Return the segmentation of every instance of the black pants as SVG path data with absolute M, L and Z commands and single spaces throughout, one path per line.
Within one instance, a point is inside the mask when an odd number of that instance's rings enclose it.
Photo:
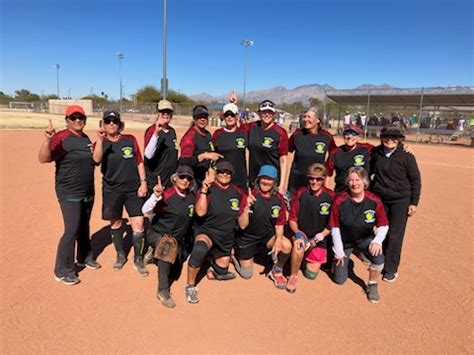
M 384 247 L 385 261 L 384 273 L 393 274 L 397 272 L 400 262 L 402 246 L 407 223 L 408 217 L 408 207 L 411 202 L 407 199 L 389 203 L 384 202 L 385 208 L 389 222 L 389 230 L 383 246 Z
M 68 276 L 73 277 L 76 275 L 74 265 L 74 253 L 75 243 L 77 240 L 77 261 L 83 263 L 91 250 L 89 235 L 90 235 L 89 224 L 93 203 L 93 199 L 87 202 L 73 202 L 63 200 L 59 201 L 64 221 L 64 233 L 59 242 L 56 259 L 55 268 L 55 275 L 59 277 L 64 277 Z

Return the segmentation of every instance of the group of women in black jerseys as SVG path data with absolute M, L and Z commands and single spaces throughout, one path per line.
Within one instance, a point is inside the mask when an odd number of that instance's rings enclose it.
M 133 233 L 134 267 L 141 276 L 148 276 L 147 263 L 158 265 L 158 298 L 166 308 L 176 307 L 170 291 L 170 276 L 174 267 L 180 266 L 187 260 L 186 300 L 190 303 L 199 303 L 197 284 L 199 272 L 207 264 L 204 274 L 211 280 L 232 280 L 237 275 L 229 270 L 230 263 L 242 278 L 249 279 L 253 274 L 254 259 L 260 247 L 267 248 L 271 268 L 268 275 L 276 287 L 292 293 L 296 291 L 299 271 L 308 279 L 315 280 L 324 265 L 336 284 L 343 284 L 349 276 L 349 256 L 355 251 L 369 267 L 367 297 L 373 304 L 379 301 L 377 283 L 382 272 L 384 282 L 396 281 L 407 218 L 416 212 L 421 190 L 420 174 L 413 153 L 403 145 L 404 132 L 398 127 L 389 125 L 381 130 L 381 144 L 377 147 L 359 142 L 360 128 L 354 125 L 345 126 L 343 133 L 344 145 L 337 147 L 331 134 L 321 127 L 322 112 L 315 106 L 304 113 L 303 127 L 296 130 L 289 138 L 285 129 L 274 122 L 275 104 L 265 99 L 259 106 L 260 121 L 239 124 L 237 103 L 233 100 L 224 106 L 222 114 L 224 125 L 212 134 L 207 129 L 209 113 L 205 105 L 197 105 L 193 110 L 193 123 L 178 143 L 176 132 L 170 125 L 173 112 L 173 105 L 164 99 L 159 102 L 157 119 L 145 132 L 144 160 L 135 137 L 123 133 L 124 126 L 118 111 L 108 111 L 104 113 L 94 146 L 83 131 L 87 119 L 81 106 L 69 106 L 66 111 L 66 129 L 56 133 L 50 121 L 39 154 L 40 163 L 56 162 L 56 191 L 63 215 L 65 230 L 59 242 L 54 275 L 56 280 L 67 285 L 79 284 L 78 267 L 101 268 L 91 251 L 89 236 L 89 221 L 94 199 L 94 167 L 100 163 L 103 176 L 103 195 L 102 218 L 110 222 L 111 238 L 117 254 L 113 269 L 120 270 L 127 261 L 123 238 L 122 212 L 126 207 Z M 170 262 L 156 256 L 155 250 L 165 236 L 175 238 L 178 250 L 176 261 Z M 335 192 L 328 188 L 327 179 L 335 172 Z M 288 152 L 293 152 L 293 162 L 289 165 Z M 145 231 L 146 217 L 151 221 Z M 284 268 L 289 261 L 289 272 Z

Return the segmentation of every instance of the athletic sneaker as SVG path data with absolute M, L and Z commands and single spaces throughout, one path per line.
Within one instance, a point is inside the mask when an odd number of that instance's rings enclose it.
M 398 273 L 385 273 L 382 279 L 383 281 L 388 282 L 394 282 L 398 277 Z
M 113 267 L 115 270 L 119 270 L 124 266 L 127 261 L 127 259 L 124 252 L 118 252 L 117 254 L 116 261 L 113 265 Z
M 274 283 L 275 287 L 279 289 L 284 289 L 286 288 L 287 280 L 285 276 L 283 274 L 281 269 L 277 268 L 274 267 L 271 272 L 270 271 L 269 277 Z
M 171 296 L 170 291 L 168 290 L 162 290 L 157 293 L 158 300 L 159 299 L 164 306 L 168 308 L 173 308 L 176 306 L 175 302 Z
M 91 255 L 88 255 L 85 260 L 84 262 L 76 262 L 76 265 L 79 267 L 86 267 L 90 269 L 96 270 L 101 268 L 101 266 L 97 261 L 93 259 Z
M 143 262 L 143 258 L 141 257 L 136 257 L 134 261 L 134 266 L 135 270 L 137 270 L 140 275 L 145 277 L 149 275 L 149 273 L 145 266 Z
M 208 271 L 207 269 L 207 278 L 210 280 L 217 280 L 222 281 L 235 279 L 236 277 L 235 273 L 230 272 L 228 271 L 224 274 L 218 274 L 212 267 L 209 267 Z
M 370 302 L 375 304 L 378 303 L 378 302 L 380 298 L 378 292 L 377 285 L 376 283 L 374 284 L 370 284 L 368 285 L 366 290 L 368 299 Z
M 296 291 L 296 287 L 298 278 L 296 275 L 291 275 L 288 279 L 286 286 L 286 290 L 291 293 L 293 293 Z
M 54 276 L 56 281 L 57 281 L 66 285 L 75 285 L 79 283 L 80 283 L 80 279 L 76 276 L 72 277 L 68 276 L 63 277 L 59 277 L 55 275 Z
M 153 259 L 153 255 L 154 251 L 152 246 L 149 246 L 144 256 L 143 261 L 145 265 L 152 263 Z
M 186 285 L 185 289 L 186 299 L 188 302 L 194 304 L 199 302 L 198 293 L 197 287 L 188 285 Z

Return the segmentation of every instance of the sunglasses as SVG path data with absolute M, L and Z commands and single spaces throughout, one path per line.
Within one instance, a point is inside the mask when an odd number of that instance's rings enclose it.
M 396 135 L 382 135 L 382 138 L 396 140 L 400 139 L 400 136 Z
M 217 170 L 218 175 L 219 174 L 223 174 L 232 175 L 232 172 L 230 170 L 224 169 L 226 170 Z
M 71 121 L 75 121 L 77 120 L 81 121 L 85 121 L 86 119 L 86 117 L 81 115 L 75 115 L 77 116 L 72 116 L 67 118 Z
M 360 135 L 356 132 L 352 131 L 347 131 L 342 134 L 345 136 L 350 136 L 354 137 Z
M 325 180 L 326 178 L 326 176 L 307 176 L 308 180 L 311 181 L 315 181 L 320 182 Z
M 232 118 L 236 117 L 236 114 L 233 113 L 229 111 L 230 112 L 226 112 L 224 115 L 224 117 L 232 117 Z
M 192 182 L 194 180 L 191 176 L 185 175 L 178 175 L 178 178 L 181 180 L 187 180 L 188 182 Z
M 120 122 L 120 120 L 116 118 L 112 118 L 114 119 L 104 119 L 104 123 L 107 124 L 115 123 L 113 124 L 118 125 Z

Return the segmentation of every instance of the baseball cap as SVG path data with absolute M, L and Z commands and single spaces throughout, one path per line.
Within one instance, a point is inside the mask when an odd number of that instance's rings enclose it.
M 278 174 L 277 170 L 274 166 L 270 165 L 263 165 L 262 167 L 261 165 L 259 172 L 257 176 L 257 178 L 264 177 L 268 177 L 274 180 L 276 180 L 278 176 Z
M 238 107 L 233 103 L 229 103 L 225 105 L 224 105 L 223 109 L 223 113 L 225 113 L 229 111 L 233 113 L 233 114 L 237 114 L 238 112 Z
M 259 111 L 263 111 L 268 110 L 274 112 L 276 111 L 274 106 L 276 105 L 270 100 L 263 100 L 259 105 Z
M 193 108 L 193 112 L 192 113 L 193 117 L 204 116 L 209 116 L 209 113 L 207 107 L 203 105 L 198 105 Z
M 113 117 L 118 119 L 121 120 L 120 113 L 116 111 L 110 110 L 112 111 L 105 111 L 103 115 L 103 119 L 110 118 L 108 117 Z
M 344 134 L 351 131 L 356 133 L 359 134 L 361 133 L 361 129 L 356 125 L 354 124 L 350 124 L 345 126 L 343 133 Z
M 215 166 L 216 171 L 228 170 L 229 171 L 233 174 L 234 174 L 234 170 L 233 166 L 230 162 L 223 160 L 219 160 Z
M 172 104 L 167 100 L 160 100 L 157 105 L 157 109 L 158 111 L 169 110 L 174 111 Z
M 69 105 L 71 106 L 67 106 L 65 113 L 66 117 L 72 116 L 73 114 L 78 113 L 82 115 L 82 116 L 86 116 L 84 109 L 81 106 L 77 105 Z
M 180 176 L 188 176 L 192 178 L 193 179 L 190 183 L 189 188 L 190 191 L 194 190 L 195 185 L 194 174 L 193 169 L 190 167 L 186 165 L 179 165 L 175 173 L 171 175 L 170 179 L 173 183 L 175 182 L 177 177 Z

